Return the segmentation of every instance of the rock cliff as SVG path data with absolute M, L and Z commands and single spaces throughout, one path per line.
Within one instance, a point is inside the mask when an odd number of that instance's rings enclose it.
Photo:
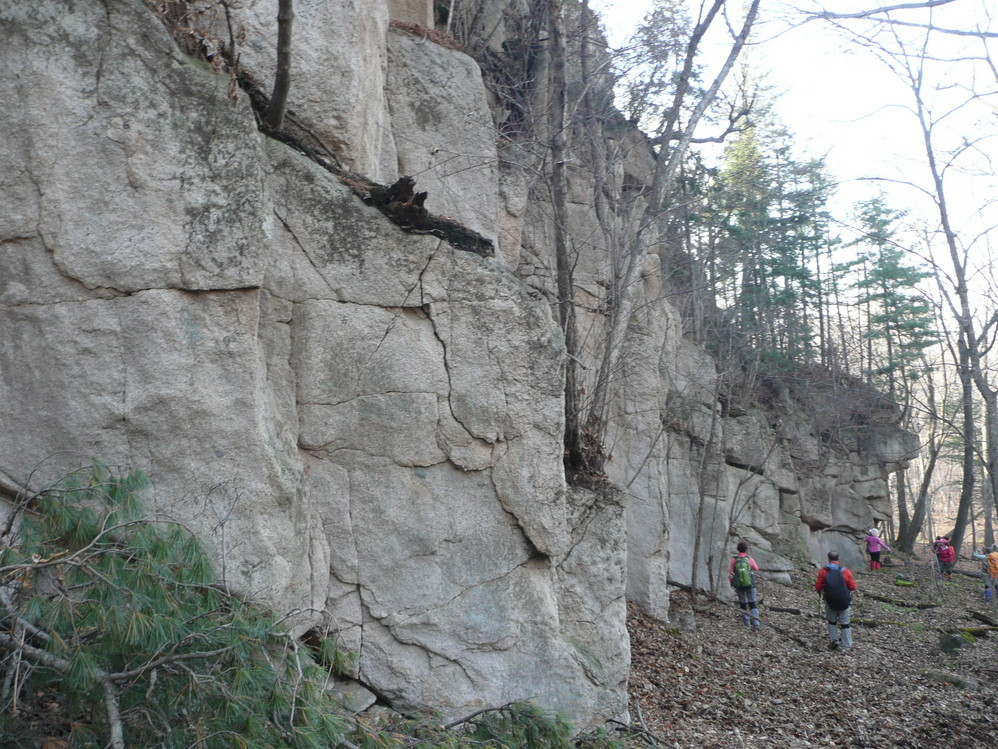
M 495 243 L 494 259 L 462 251 L 435 236 L 402 232 L 317 161 L 259 132 L 249 100 L 207 56 L 184 53 L 155 13 L 170 4 L 124 0 L 0 3 L 5 126 L 0 134 L 0 487 L 39 486 L 92 457 L 148 472 L 154 483 L 153 508 L 198 530 L 212 546 L 228 585 L 281 611 L 302 611 L 299 629 L 330 626 L 358 657 L 355 679 L 396 708 L 440 710 L 446 717 L 529 698 L 587 725 L 625 714 L 628 661 L 624 595 L 667 619 L 670 581 L 690 583 L 698 513 L 703 519 L 700 585 L 715 582 L 735 538 L 750 539 L 766 575 L 779 580 L 795 559 L 817 559 L 832 546 L 855 558 L 857 531 L 890 516 L 885 477 L 918 448 L 868 401 L 832 425 L 843 432 L 832 450 L 818 415 L 843 382 L 776 394 L 771 408 L 732 413 L 718 399 L 716 363 L 682 334 L 682 322 L 652 264 L 613 407 L 609 471 L 617 491 L 567 487 L 562 464 L 564 347 L 551 302 L 550 214 L 524 154 L 496 138 L 494 103 L 473 58 L 388 23 L 393 15 L 409 24 L 432 11 L 430 3 L 298 0 L 291 111 L 345 168 L 381 183 L 414 174 L 432 212 L 457 220 Z M 231 8 L 243 67 L 261 82 L 273 75 L 276 0 L 249 0 Z M 605 248 L 594 240 L 580 259 L 579 292 L 597 299 L 606 277 Z M 589 201 L 593 187 L 580 175 L 570 183 L 573 232 L 597 237 Z M 219 6 L 206 1 L 198 44 L 224 38 Z M 633 132 L 637 164 L 652 157 Z M 588 323 L 595 331 L 603 321 L 594 307 Z

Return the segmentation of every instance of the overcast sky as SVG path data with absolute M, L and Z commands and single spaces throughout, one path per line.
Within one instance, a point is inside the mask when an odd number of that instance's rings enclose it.
M 825 24 L 813 23 L 779 34 L 786 26 L 764 14 L 756 28 L 755 42 L 746 55 L 756 73 L 762 73 L 780 94 L 776 112 L 798 139 L 801 156 L 826 156 L 831 173 L 842 182 L 838 202 L 849 205 L 872 194 L 875 184 L 857 179 L 875 177 L 925 182 L 924 152 L 920 133 L 911 115 L 901 108 L 910 101 L 910 93 L 871 54 L 860 51 Z M 652 0 L 590 0 L 594 9 L 601 13 L 612 45 L 622 44 L 652 5 Z M 949 25 L 971 26 L 984 18 L 988 0 L 959 0 L 946 8 Z M 883 183 L 896 207 L 930 208 L 909 188 L 899 188 Z M 839 0 L 825 4 L 840 11 L 859 0 Z M 969 45 L 974 41 L 958 40 L 953 43 Z M 763 2 L 763 10 L 778 5 Z M 990 153 L 998 158 L 994 143 Z

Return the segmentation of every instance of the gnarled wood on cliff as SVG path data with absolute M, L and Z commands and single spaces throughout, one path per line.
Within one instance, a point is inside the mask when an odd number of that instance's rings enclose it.
M 387 187 L 342 168 L 337 157 L 318 139 L 308 137 L 308 129 L 297 123 L 290 111 L 285 119 L 285 127 L 280 129 L 271 128 L 262 115 L 268 105 L 267 97 L 251 77 L 241 72 L 239 76 L 240 86 L 250 97 L 261 132 L 292 147 L 331 173 L 369 205 L 377 208 L 404 231 L 420 234 L 430 234 L 446 241 L 456 248 L 486 257 L 494 257 L 494 247 L 492 241 L 452 219 L 430 214 L 423 205 L 427 197 L 427 192 L 414 193 L 415 179 L 406 175 Z M 320 148 L 330 155 L 332 161 L 318 152 Z M 318 143 L 316 147 L 309 146 L 308 140 Z
M 364 182 L 342 179 L 344 183 L 360 195 L 364 202 L 377 208 L 405 231 L 429 234 L 440 237 L 457 248 L 487 257 L 494 256 L 494 247 L 490 240 L 451 219 L 431 215 L 424 207 L 427 192 L 414 192 L 415 178 L 404 176 L 388 187 L 369 182 L 366 193 L 362 191 Z
M 367 203 L 377 208 L 404 231 L 420 234 L 433 234 L 456 248 L 490 258 L 496 254 L 492 241 L 453 219 L 432 215 L 423 206 L 428 193 L 413 193 L 414 179 L 404 176 L 390 186 L 386 187 L 343 169 L 336 153 L 324 142 L 317 137 L 289 111 L 282 111 L 279 125 L 274 125 L 272 101 L 253 77 L 232 59 L 232 43 L 228 46 L 210 45 L 219 52 L 211 62 L 217 66 L 220 59 L 250 100 L 260 131 L 292 147 L 334 175 Z M 168 14 L 166 10 L 175 10 L 174 3 L 167 3 L 156 12 L 177 43 L 188 53 L 205 58 L 205 46 L 190 41 L 200 39 L 200 32 L 181 24 L 178 19 Z M 434 32 L 431 41 L 455 49 L 455 44 L 446 43 L 445 35 Z M 419 27 L 394 22 L 392 26 L 414 34 L 419 33 Z

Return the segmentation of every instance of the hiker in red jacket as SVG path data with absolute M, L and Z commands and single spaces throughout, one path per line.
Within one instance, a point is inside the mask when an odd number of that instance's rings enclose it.
M 839 563 L 839 554 L 835 551 L 828 551 L 828 563 L 820 570 L 814 587 L 824 597 L 826 618 L 828 625 L 829 648 L 848 650 L 853 646 L 850 620 L 851 592 L 858 588 L 851 571 Z M 841 629 L 841 642 L 840 640 L 839 629 Z
M 949 538 L 943 535 L 934 545 L 936 548 L 936 554 L 939 565 L 940 575 L 947 580 L 952 580 L 952 573 L 956 558 L 955 549 L 949 545 Z

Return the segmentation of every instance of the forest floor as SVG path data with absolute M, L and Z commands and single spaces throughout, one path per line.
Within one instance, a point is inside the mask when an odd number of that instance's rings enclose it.
M 998 621 L 998 604 L 984 601 L 980 580 L 961 573 L 979 573 L 980 562 L 961 559 L 951 582 L 937 579 L 926 550 L 919 559 L 887 558 L 881 571 L 853 570 L 858 586 L 852 605 L 854 647 L 848 651 L 829 650 L 826 625 L 813 585 L 818 569 L 795 570 L 790 585 L 759 580 L 761 628 L 756 631 L 742 625 L 736 605 L 698 600 L 695 614 L 675 617 L 693 621 L 693 630 L 681 631 L 631 607 L 629 621 L 633 661 L 629 687 L 631 725 L 645 729 L 648 745 L 686 749 L 780 747 L 948 747 L 955 748 L 998 747 L 998 631 L 980 633 L 973 642 L 946 653 L 941 646 L 942 630 L 988 628 L 974 612 Z M 692 611 L 689 595 L 678 591 L 670 599 L 673 610 Z M 898 572 L 916 583 L 913 588 L 894 585 Z M 775 611 L 773 607 L 801 610 L 799 614 Z

